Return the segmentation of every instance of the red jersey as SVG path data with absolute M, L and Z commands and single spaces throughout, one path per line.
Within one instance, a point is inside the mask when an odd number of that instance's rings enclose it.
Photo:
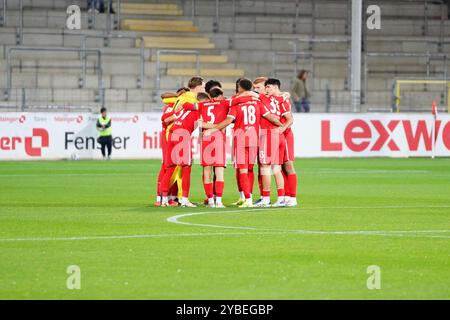
M 288 114 L 291 113 L 291 104 L 289 99 L 285 99 L 282 97 L 277 97 L 277 99 L 282 98 L 281 100 L 282 100 L 280 105 L 281 109 L 280 108 L 281 113 L 281 117 L 280 122 L 284 125 L 287 121 L 288 120 L 284 117 Z M 291 128 L 289 128 L 284 131 L 284 133 L 285 135 L 291 132 Z
M 242 103 L 253 100 L 258 99 L 254 97 L 249 95 L 245 96 L 238 96 L 234 95 L 229 101 L 230 101 L 230 106 L 236 105 L 237 104 Z
M 251 146 L 258 145 L 259 137 L 260 114 L 261 102 L 257 99 L 251 99 L 251 100 L 237 104 L 233 105 L 229 110 L 228 117 L 232 117 L 234 120 L 234 134 L 235 138 L 244 137 L 251 138 L 253 139 L 246 139 L 246 145 Z
M 204 122 L 214 124 L 218 124 L 225 120 L 227 116 L 230 106 L 230 100 L 216 100 L 212 99 L 212 100 L 204 102 L 199 103 L 199 107 L 201 116 Z
M 267 115 L 271 114 L 275 115 L 277 118 L 281 118 L 281 110 L 279 98 L 283 99 L 284 98 L 280 97 L 267 96 L 263 94 L 260 94 L 260 99 L 262 103 L 261 108 L 261 128 L 266 130 L 278 128 L 279 127 L 263 117 Z
M 162 128 L 164 132 L 167 128 L 167 126 L 170 124 L 165 123 L 165 119 L 169 118 L 170 117 L 174 114 L 173 103 L 169 104 L 167 104 L 164 109 L 163 112 L 161 119 L 162 123 Z
M 171 127 L 170 131 L 173 132 L 178 129 L 182 129 L 186 130 L 190 133 L 192 134 L 196 127 L 196 122 L 199 118 L 200 115 L 198 111 L 191 110 L 187 110 L 182 108 L 176 113 L 175 114 L 176 119 L 175 120 L 172 127 Z

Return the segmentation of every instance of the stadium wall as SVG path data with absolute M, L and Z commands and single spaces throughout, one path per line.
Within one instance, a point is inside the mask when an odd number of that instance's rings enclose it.
M 435 151 L 436 156 L 450 156 L 450 115 L 439 115 L 433 130 L 434 117 L 430 114 L 331 114 L 294 114 L 294 123 L 295 147 L 296 157 L 430 157 L 433 153 L 432 137 L 434 129 L 436 138 Z M 46 160 L 69 159 L 96 159 L 101 157 L 96 140 L 97 136 L 95 125 L 97 115 L 86 113 L 5 113 L 0 115 L 0 160 Z M 113 135 L 113 157 L 117 159 L 138 159 L 161 158 L 160 143 L 160 133 L 161 129 L 160 114 L 154 113 L 112 113 Z M 194 144 L 194 155 L 198 155 L 198 132 L 193 134 Z M 230 154 L 231 147 L 228 142 L 227 153 Z

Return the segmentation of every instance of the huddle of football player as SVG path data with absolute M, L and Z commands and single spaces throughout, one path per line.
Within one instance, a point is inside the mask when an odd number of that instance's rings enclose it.
M 211 208 L 225 208 L 222 199 L 224 187 L 224 176 L 226 165 L 226 130 L 232 126 L 232 158 L 236 172 L 236 178 L 239 200 L 232 204 L 242 208 L 257 207 L 297 207 L 297 177 L 294 165 L 294 137 L 291 127 L 293 123 L 289 93 L 281 92 L 281 84 L 278 79 L 262 77 L 257 78 L 253 81 L 240 77 L 236 82 L 236 91 L 234 97 L 225 98 L 221 83 L 215 80 L 205 81 L 197 76 L 190 79 L 186 88 L 181 88 L 176 92 L 167 92 L 161 95 L 165 107 L 161 118 L 162 124 L 161 142 L 162 156 L 162 164 L 158 178 L 156 206 L 166 207 L 170 206 L 193 207 L 198 206 L 189 201 L 192 160 L 192 150 L 194 146 L 193 132 L 199 127 L 198 139 L 200 155 L 200 163 L 203 169 L 202 180 L 206 197 L 204 205 Z M 272 177 L 276 184 L 278 198 L 274 204 L 270 202 Z M 254 203 L 252 195 L 256 171 L 260 196 Z M 258 163 L 258 169 L 254 170 L 254 165 Z

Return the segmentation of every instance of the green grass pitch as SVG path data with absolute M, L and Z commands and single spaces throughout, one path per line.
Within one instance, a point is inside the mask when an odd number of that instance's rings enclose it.
M 158 208 L 152 207 L 160 161 L 108 161 L 10 162 L 0 162 L 0 299 L 11 299 L 294 299 L 450 299 L 450 159 L 378 159 L 301 159 L 296 162 L 299 178 L 299 198 L 301 205 L 296 208 L 244 210 L 229 206 L 225 209 L 187 208 Z M 197 164 L 193 169 L 191 200 L 198 202 L 204 199 L 200 168 Z M 226 205 L 236 200 L 236 189 L 233 168 L 227 168 L 224 201 Z M 79 265 L 81 273 L 81 290 L 69 290 L 66 285 L 69 265 Z M 381 289 L 369 290 L 367 268 L 372 265 L 380 266 Z M 171 216 L 191 214 L 167 221 Z

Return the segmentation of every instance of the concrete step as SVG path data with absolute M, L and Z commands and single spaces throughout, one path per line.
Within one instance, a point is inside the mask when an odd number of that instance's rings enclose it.
M 195 44 L 199 45 L 204 44 L 209 44 L 211 40 L 207 37 L 176 37 L 172 36 L 164 37 L 149 36 L 145 36 L 144 38 L 144 42 L 147 43 L 153 43 L 162 42 L 167 43 L 188 44 Z
M 271 15 L 278 16 L 295 16 L 297 2 L 294 0 L 279 1 L 257 0 L 248 0 L 246 1 L 240 1 L 236 2 L 235 11 L 242 16 L 267 16 Z M 338 17 L 343 18 L 347 17 L 348 11 L 348 1 L 326 1 L 314 0 L 314 8 L 313 1 L 299 1 L 299 12 L 300 16 L 311 16 L 314 9 L 315 17 Z M 380 6 L 383 16 L 390 17 L 409 17 L 414 18 L 423 17 L 424 7 L 424 3 L 420 1 L 395 1 L 397 2 L 379 0 L 375 3 Z M 196 12 L 202 16 L 214 16 L 216 11 L 216 5 L 214 1 L 206 0 L 197 0 Z M 428 12 L 430 17 L 436 16 L 440 15 L 441 10 L 447 11 L 445 5 L 442 9 L 438 3 L 428 2 Z M 230 16 L 232 12 L 231 6 L 225 1 L 220 2 L 219 10 L 223 16 Z M 183 5 L 186 12 L 190 9 L 190 4 L 188 1 Z M 370 3 L 364 5 L 364 10 Z
M 194 55 L 185 54 L 187 55 L 168 54 L 163 54 L 160 58 L 161 63 L 162 62 L 185 63 L 194 63 L 197 61 L 197 57 Z M 225 55 L 200 55 L 198 56 L 200 63 L 227 63 L 229 58 Z M 151 61 L 156 61 L 156 57 L 154 54 L 151 58 Z
M 147 48 L 177 49 L 214 49 L 215 45 L 210 42 L 209 38 L 203 37 L 144 37 L 144 46 Z M 141 40 L 136 40 L 136 47 L 139 47 Z
M 224 32 L 286 33 L 296 34 L 300 33 L 311 34 L 312 30 L 311 15 L 306 7 L 301 10 L 300 18 L 296 20 L 293 16 L 295 11 L 290 10 L 291 16 L 287 13 L 277 15 L 272 12 L 258 15 L 241 12 L 234 21 L 227 12 L 231 6 L 224 4 L 218 22 L 219 31 Z M 407 14 L 411 9 L 403 4 L 389 6 L 382 10 L 383 14 L 383 29 L 374 31 L 368 30 L 369 34 L 400 35 L 407 35 L 413 32 L 417 35 L 422 35 L 424 23 L 423 15 L 424 11 L 423 6 L 411 5 L 416 15 Z M 59 5 L 56 0 L 50 6 L 33 6 L 31 10 L 26 10 L 24 22 L 26 26 L 44 27 L 49 26 L 64 28 L 66 17 L 65 11 L 60 9 L 67 8 Z M 336 10 L 328 9 L 334 7 L 333 4 L 327 4 L 322 11 L 316 12 L 315 34 L 344 34 L 348 30 L 346 8 L 344 15 L 336 14 Z M 202 31 L 212 32 L 214 28 L 215 10 L 210 14 L 202 14 L 202 9 L 206 7 L 208 2 L 204 3 L 197 1 L 195 21 Z M 440 16 L 440 6 L 434 6 L 429 2 L 429 11 L 428 30 L 430 34 L 438 35 L 440 22 L 436 17 Z M 18 26 L 18 15 L 14 13 L 14 1 L 9 1 L 7 26 Z M 98 28 L 105 28 L 106 14 L 97 14 L 96 19 Z M 444 30 L 445 34 L 450 35 L 449 20 L 444 20 Z M 86 26 L 88 17 L 83 9 L 82 16 L 82 26 Z M 267 10 L 276 10 L 276 6 L 268 5 Z M 85 1 L 81 1 L 82 9 L 86 6 Z M 165 16 L 154 16 L 155 19 L 161 19 Z M 446 16 L 447 7 L 445 6 L 443 15 Z M 178 16 L 168 16 L 169 20 Z M 122 17 L 127 18 L 126 13 Z M 252 8 L 253 13 L 257 12 Z M 57 12 L 57 17 L 53 14 Z
M 204 77 L 234 77 L 236 78 L 244 76 L 244 70 L 240 69 L 200 69 L 200 75 Z M 167 71 L 167 75 L 174 76 L 193 76 L 197 73 L 196 69 L 192 68 L 169 68 Z
M 186 20 L 174 20 L 170 21 L 164 20 L 146 20 L 130 19 L 122 20 L 121 25 L 122 29 L 126 30 L 137 31 L 145 31 L 168 32 L 197 32 L 200 30 L 195 26 L 193 25 L 192 21 Z
M 150 3 L 146 4 L 142 3 L 121 3 L 120 11 L 125 14 L 154 15 L 179 16 L 183 15 L 183 11 L 175 4 L 160 4 Z M 119 10 L 115 4 L 113 6 L 116 11 Z
M 18 59 L 16 58 L 11 60 L 11 64 L 14 74 L 18 72 L 64 74 L 82 74 L 83 61 L 78 59 L 71 60 L 67 59 Z M 116 56 L 102 59 L 102 69 L 103 75 L 111 75 L 132 74 L 139 75 L 141 71 L 141 63 L 140 59 L 121 57 L 117 60 Z M 215 74 L 222 74 L 224 70 L 234 69 L 234 64 L 221 63 L 219 69 L 217 63 L 202 62 L 201 67 L 203 71 L 208 73 L 215 72 Z M 167 62 L 161 62 L 160 67 L 161 73 L 165 73 L 169 70 L 174 69 L 183 69 L 196 70 L 194 62 L 183 62 L 179 63 Z M 98 71 L 98 63 L 96 59 L 90 57 L 86 64 L 86 74 L 96 74 Z M 156 62 L 152 61 L 144 63 L 144 69 L 145 75 L 151 76 L 155 76 L 156 72 Z M 6 64 L 0 61 L 0 72 L 7 72 Z M 186 72 L 182 74 L 187 74 L 187 70 Z M 178 72 L 176 75 L 180 75 Z
M 295 15 L 296 0 L 247 0 L 245 1 L 237 1 L 235 9 L 239 15 L 244 15 L 251 16 L 256 14 L 264 16 L 271 15 Z M 391 17 L 407 17 L 418 18 L 423 17 L 424 7 L 423 2 L 417 1 L 401 1 L 395 2 L 384 0 L 378 0 L 376 5 L 379 5 L 384 16 Z M 319 17 L 346 17 L 348 10 L 348 1 L 344 0 L 325 1 L 315 0 L 315 14 Z M 24 0 L 24 6 L 30 8 L 64 9 L 71 4 L 78 4 L 84 11 L 87 4 L 85 0 Z M 215 1 L 207 0 L 196 0 L 196 13 L 205 16 L 214 16 L 216 11 Z M 159 4 L 161 9 L 183 8 L 186 12 L 190 12 L 192 3 L 190 1 L 176 0 L 170 0 L 171 5 L 179 5 L 176 7 L 163 7 L 168 5 L 166 0 L 152 0 L 150 5 L 155 6 L 154 9 L 158 9 L 155 5 Z M 444 5 L 443 9 L 438 3 L 429 2 L 428 7 L 429 17 L 440 16 L 441 9 L 445 13 L 447 9 Z M 300 14 L 304 16 L 310 16 L 313 10 L 312 1 L 301 1 L 299 6 Z M 220 11 L 222 15 L 227 16 L 231 14 L 232 9 L 227 1 L 220 1 Z M 143 6 L 149 6 L 148 0 L 134 0 L 132 4 L 127 2 L 123 2 L 123 6 L 137 6 L 139 2 Z M 10 1 L 9 7 L 14 8 L 18 8 L 18 1 Z

